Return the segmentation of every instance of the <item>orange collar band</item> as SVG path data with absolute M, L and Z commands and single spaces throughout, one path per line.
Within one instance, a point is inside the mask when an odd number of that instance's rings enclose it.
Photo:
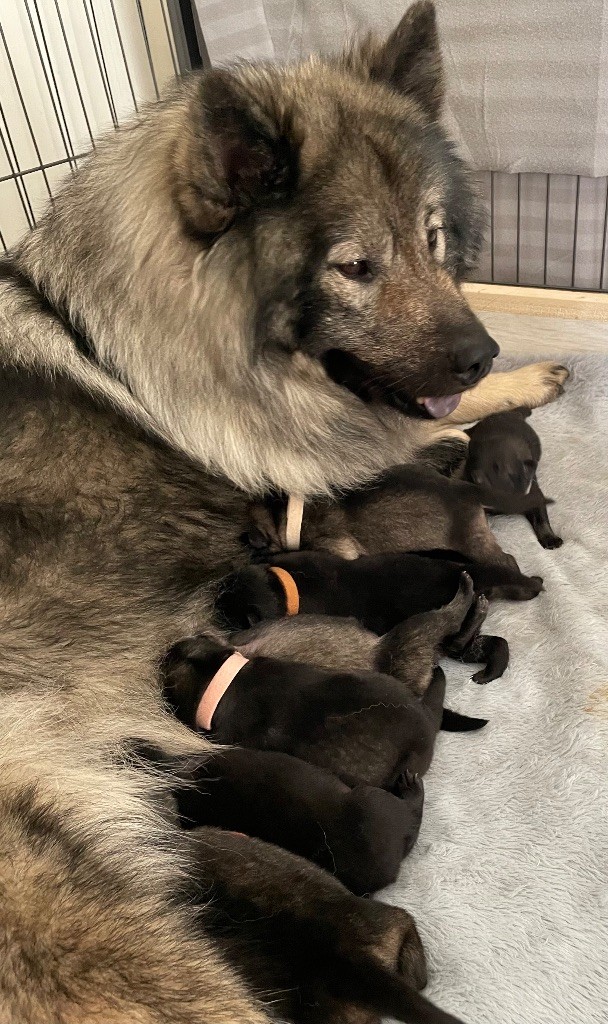
M 293 616 L 298 614 L 300 605 L 300 598 L 296 582 L 289 572 L 278 566 L 269 566 L 268 568 L 279 580 L 284 590 L 286 602 L 286 612 L 287 616 Z
M 236 676 L 249 660 L 238 652 L 234 652 L 230 657 L 226 659 L 211 680 L 201 698 L 196 714 L 196 727 L 209 731 L 212 727 L 213 716 L 223 696 Z

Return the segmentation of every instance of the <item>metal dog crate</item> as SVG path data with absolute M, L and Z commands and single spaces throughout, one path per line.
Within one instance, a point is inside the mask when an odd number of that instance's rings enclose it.
M 139 110 L 141 104 L 156 98 L 170 79 L 207 62 L 204 39 L 196 23 L 190 0 L 2 0 L 0 33 L 0 243 L 5 251 L 32 227 L 65 178 L 76 169 L 101 132 L 116 127 Z M 488 214 L 486 242 L 476 281 L 588 290 L 607 290 L 608 179 L 554 175 L 483 172 L 478 175 Z

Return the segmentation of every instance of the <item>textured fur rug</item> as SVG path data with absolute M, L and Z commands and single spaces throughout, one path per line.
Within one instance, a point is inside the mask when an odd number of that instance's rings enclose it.
M 451 708 L 491 719 L 484 731 L 469 736 L 440 734 L 435 760 L 427 779 L 425 815 L 418 845 L 403 866 L 399 880 L 382 898 L 407 907 L 416 916 L 430 959 L 429 995 L 471 1024 L 605 1024 L 608 1019 L 608 357 L 561 358 L 573 371 L 562 400 L 533 414 L 531 422 L 541 437 L 544 452 L 538 476 L 542 490 L 557 503 L 548 510 L 555 532 L 564 537 L 562 549 L 544 552 L 524 518 L 492 520 L 503 547 L 515 555 L 524 571 L 544 576 L 546 591 L 531 603 L 494 605 L 488 620 L 489 631 L 505 635 L 511 646 L 511 665 L 504 678 L 481 688 L 470 682 L 465 667 L 446 663 Z

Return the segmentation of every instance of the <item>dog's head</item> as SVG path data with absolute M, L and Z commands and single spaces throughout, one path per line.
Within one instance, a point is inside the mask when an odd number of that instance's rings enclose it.
M 188 231 L 206 247 L 228 232 L 250 247 L 257 303 L 256 339 L 260 352 L 299 351 L 321 362 L 331 378 L 366 399 L 377 399 L 408 412 L 442 416 L 455 406 L 459 394 L 487 374 L 499 349 L 464 301 L 457 284 L 477 258 L 482 236 L 481 206 L 466 172 L 439 124 L 443 95 L 442 69 L 433 4 L 424 1 L 410 8 L 395 31 L 383 43 L 368 38 L 334 61 L 314 61 L 289 69 L 245 66 L 235 71 L 214 70 L 201 78 L 197 96 L 199 129 L 177 146 L 175 196 Z

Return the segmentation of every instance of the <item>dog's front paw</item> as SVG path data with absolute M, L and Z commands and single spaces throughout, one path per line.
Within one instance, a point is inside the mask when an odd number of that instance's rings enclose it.
M 554 362 L 533 363 L 514 371 L 513 378 L 517 377 L 517 386 L 514 390 L 513 397 L 517 406 L 526 405 L 531 408 L 539 407 L 554 401 L 564 392 L 564 385 L 569 375 L 569 370 L 561 364 Z
M 544 364 L 539 364 L 539 368 L 544 366 L 543 375 L 543 381 L 547 394 L 547 402 L 553 401 L 564 392 L 564 385 L 570 374 L 568 369 L 559 363 L 549 362 Z

